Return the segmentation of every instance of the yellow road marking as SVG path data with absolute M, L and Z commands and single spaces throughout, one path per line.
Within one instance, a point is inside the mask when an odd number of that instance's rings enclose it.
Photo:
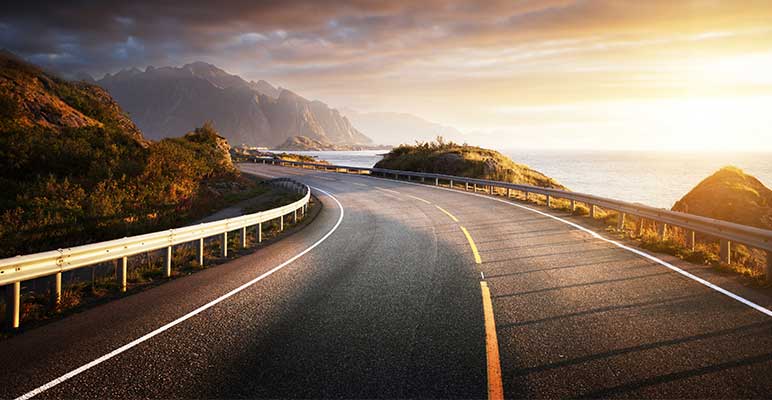
M 401 194 L 400 192 L 384 188 L 378 186 L 374 186 L 378 189 L 383 191 L 388 192 L 395 194 Z
M 481 264 L 481 258 L 479 254 L 478 250 L 471 236 L 466 228 L 462 226 L 460 226 L 461 229 L 465 235 L 468 241 L 473 252 L 474 257 L 475 261 L 477 264 Z
M 482 280 L 481 285 L 485 325 L 486 343 L 487 373 L 488 385 L 488 400 L 498 400 L 504 398 L 499 352 L 495 323 L 490 292 L 486 282 Z
M 407 194 L 406 194 L 407 196 L 412 198 L 423 202 L 427 204 L 431 204 L 432 203 L 422 198 L 415 196 Z
M 437 205 L 434 206 L 447 215 L 455 222 L 459 222 L 459 221 L 456 217 L 446 210 L 441 207 Z M 463 227 L 462 228 L 463 230 Z

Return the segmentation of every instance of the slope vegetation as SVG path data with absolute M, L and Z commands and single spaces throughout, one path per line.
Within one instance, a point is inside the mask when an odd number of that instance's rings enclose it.
M 247 189 L 249 183 L 239 176 L 230 159 L 227 143 L 209 124 L 181 138 L 153 142 L 147 141 L 139 130 L 104 90 L 86 83 L 71 83 L 48 74 L 4 52 L 0 57 L 0 202 L 0 257 L 38 251 L 124 236 L 154 229 L 165 228 L 217 206 L 224 197 L 235 190 Z
M 419 172 L 439 173 L 474 178 L 504 181 L 513 183 L 561 189 L 566 188 L 553 179 L 524 165 L 516 163 L 499 152 L 474 146 L 445 143 L 441 138 L 434 142 L 418 143 L 414 145 L 402 145 L 391 150 L 374 167 Z

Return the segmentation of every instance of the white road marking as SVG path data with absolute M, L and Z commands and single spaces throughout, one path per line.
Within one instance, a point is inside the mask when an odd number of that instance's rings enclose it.
M 16 398 L 16 400 L 22 400 L 31 398 L 59 384 L 132 348 L 177 325 L 225 300 L 273 274 L 309 252 L 323 242 L 337 230 L 343 220 L 344 214 L 344 209 L 340 202 L 330 193 L 318 188 L 313 187 L 311 188 L 325 194 L 331 198 L 337 205 L 340 211 L 339 217 L 335 225 L 321 238 L 309 247 L 286 261 L 248 282 L 204 305 L 163 326 L 140 337 L 110 352 L 43 385 L 23 395 Z

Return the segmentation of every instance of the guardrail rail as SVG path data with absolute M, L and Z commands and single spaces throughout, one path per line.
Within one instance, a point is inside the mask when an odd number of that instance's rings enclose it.
M 388 178 L 413 180 L 413 178 L 425 183 L 428 178 L 435 186 L 445 182 L 452 188 L 457 184 L 464 184 L 464 190 L 469 190 L 471 184 L 476 189 L 479 184 L 488 188 L 488 193 L 493 194 L 500 192 L 508 198 L 519 192 L 524 194 L 526 200 L 531 193 L 546 196 L 546 205 L 550 208 L 552 199 L 565 199 L 571 201 L 571 211 L 575 210 L 577 203 L 584 203 L 589 210 L 590 216 L 594 218 L 597 207 L 617 212 L 619 216 L 617 220 L 618 228 L 622 229 L 627 215 L 657 223 L 659 239 L 665 239 L 668 226 L 680 227 L 686 230 L 687 246 L 694 250 L 696 233 L 702 234 L 717 238 L 720 244 L 720 260 L 727 264 L 731 262 L 731 245 L 735 243 L 762 250 L 766 253 L 766 263 L 765 274 L 767 282 L 772 282 L 772 231 L 686 213 L 653 207 L 637 203 L 633 203 L 577 192 L 497 181 L 471 178 L 449 175 L 377 168 L 370 168 L 292 161 L 261 157 L 255 157 L 251 161 L 286 166 L 319 169 L 343 173 L 366 174 Z
M 0 259 L 0 286 L 5 286 L 5 299 L 6 311 L 5 322 L 8 327 L 15 329 L 20 326 L 21 282 L 48 276 L 54 276 L 52 295 L 55 304 L 61 300 L 62 278 L 61 273 L 113 260 L 120 260 L 118 271 L 118 281 L 121 291 L 126 291 L 128 257 L 157 250 L 166 250 L 164 257 L 165 277 L 171 277 L 173 246 L 185 243 L 197 242 L 197 259 L 200 265 L 204 265 L 204 239 L 215 236 L 222 236 L 222 256 L 227 258 L 228 246 L 228 232 L 241 230 L 242 247 L 246 247 L 246 233 L 248 228 L 255 227 L 258 244 L 262 239 L 262 224 L 274 220 L 279 220 L 280 230 L 284 230 L 284 217 L 292 214 L 295 222 L 307 212 L 311 191 L 308 186 L 287 178 L 278 178 L 267 182 L 287 190 L 303 194 L 302 198 L 290 204 L 272 209 L 251 214 L 130 237 L 39 253 Z

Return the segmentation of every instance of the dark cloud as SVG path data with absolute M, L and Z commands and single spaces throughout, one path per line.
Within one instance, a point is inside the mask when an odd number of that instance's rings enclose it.
M 84 71 L 99 74 L 133 66 L 177 64 L 199 59 L 222 65 L 258 65 L 235 69 L 265 71 L 275 75 L 290 75 L 319 73 L 325 75 L 338 68 L 343 71 L 375 74 L 416 57 L 428 57 L 442 49 L 516 44 L 522 41 L 597 34 L 623 34 L 655 30 L 661 25 L 687 30 L 695 14 L 717 26 L 723 22 L 756 19 L 762 22 L 770 13 L 764 2 L 749 1 L 738 7 L 710 0 L 681 2 L 655 0 L 643 2 L 548 0 L 491 0 L 479 2 L 448 0 L 399 1 L 327 0 L 227 1 L 59 1 L 8 1 L 0 5 L 0 46 L 51 69 L 69 73 Z

